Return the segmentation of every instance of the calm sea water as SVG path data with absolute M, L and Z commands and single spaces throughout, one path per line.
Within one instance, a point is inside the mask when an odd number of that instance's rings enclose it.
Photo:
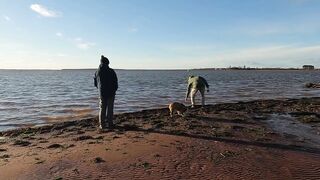
M 292 98 L 320 96 L 320 90 L 311 89 L 307 89 L 302 86 L 307 82 L 320 82 L 320 71 L 211 71 L 207 70 L 197 71 L 150 71 L 118 70 L 117 73 L 119 81 L 119 89 L 117 93 L 115 104 L 115 113 L 136 111 L 148 108 L 166 107 L 168 103 L 175 101 L 184 102 L 184 98 L 186 89 L 186 83 L 188 75 L 200 75 L 206 78 L 210 85 L 210 91 L 207 95 L 206 103 L 213 104 L 227 102 L 247 101 L 257 99 Z M 93 70 L 30 71 L 0 70 L 0 131 L 26 125 L 37 125 L 49 123 L 55 121 L 70 120 L 91 117 L 97 115 L 98 105 L 98 94 L 96 89 L 93 84 Z

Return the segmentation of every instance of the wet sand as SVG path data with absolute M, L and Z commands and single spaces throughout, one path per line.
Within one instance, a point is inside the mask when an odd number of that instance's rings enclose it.
M 306 99 L 268 100 L 211 105 L 188 110 L 188 114 L 184 117 L 176 115 L 171 119 L 168 109 L 157 109 L 117 115 L 115 121 L 117 125 L 115 129 L 103 132 L 97 131 L 97 118 L 56 123 L 52 125 L 32 128 L 24 128 L 0 133 L 0 179 L 318 179 L 320 175 L 320 145 L 318 141 L 320 129 L 320 98 L 304 98 Z M 307 126 L 309 131 L 306 135 L 298 131 L 279 131 L 275 117 L 280 118 L 283 126 L 283 117 L 289 117 L 302 123 Z M 297 125 L 296 121 L 286 124 L 287 130 L 292 125 Z M 272 127 L 269 122 L 271 118 L 273 122 Z

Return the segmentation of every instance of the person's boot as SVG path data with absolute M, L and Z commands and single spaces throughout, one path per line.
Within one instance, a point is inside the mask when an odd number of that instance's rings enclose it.
M 112 121 L 109 121 L 108 123 L 108 127 L 109 129 L 113 129 L 115 126 Z
M 106 125 L 104 125 L 100 124 L 99 127 L 100 130 L 102 130 L 106 129 Z

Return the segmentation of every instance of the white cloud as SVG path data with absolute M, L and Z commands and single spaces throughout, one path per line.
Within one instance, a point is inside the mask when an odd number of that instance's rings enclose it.
M 94 44 L 96 43 L 91 42 L 87 42 L 82 39 L 83 38 L 78 37 L 74 39 L 74 40 L 76 44 L 76 45 L 79 49 L 86 50 L 96 45 Z
M 11 21 L 11 18 L 5 15 L 2 17 L 7 21 Z
M 57 57 L 67 57 L 68 55 L 67 54 L 59 53 L 58 52 Z
M 61 16 L 61 13 L 51 10 L 47 9 L 46 7 L 39 4 L 33 4 L 30 6 L 31 10 L 32 10 L 41 15 L 41 16 L 48 17 L 57 17 Z
M 79 42 L 83 41 L 83 39 L 79 37 L 77 37 L 76 39 L 75 37 L 75 41 Z
M 57 31 L 56 36 L 61 37 L 63 36 L 63 34 L 59 32 L 58 33 Z
M 203 53 L 203 51 L 213 51 L 218 47 L 217 45 L 207 44 L 181 44 L 175 45 L 169 44 L 165 44 L 162 48 L 179 53 L 187 53 L 200 51 L 198 52 Z
M 57 32 L 55 35 L 59 37 L 63 40 L 67 40 L 67 41 L 72 43 L 73 44 L 78 48 L 84 50 L 90 49 L 92 47 L 96 45 L 96 43 L 92 42 L 88 42 L 83 39 L 84 38 L 79 37 L 73 38 L 69 38 L 65 36 L 60 32 Z
M 77 43 L 77 47 L 84 50 L 88 49 L 95 45 L 95 43 L 83 42 L 79 43 Z

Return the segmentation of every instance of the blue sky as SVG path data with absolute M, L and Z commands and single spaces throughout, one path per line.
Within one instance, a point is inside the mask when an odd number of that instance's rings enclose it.
M 313 64 L 320 67 L 320 1 L 316 0 L 157 0 L 79 0 L 75 1 L 67 0 L 23 0 L 0 0 L 0 68 L 29 69 L 93 68 L 98 67 L 100 55 L 103 54 L 109 58 L 111 62 L 110 66 L 114 68 L 135 69 L 173 69 L 223 67 L 235 66 L 266 67 L 300 67 L 304 64 Z

